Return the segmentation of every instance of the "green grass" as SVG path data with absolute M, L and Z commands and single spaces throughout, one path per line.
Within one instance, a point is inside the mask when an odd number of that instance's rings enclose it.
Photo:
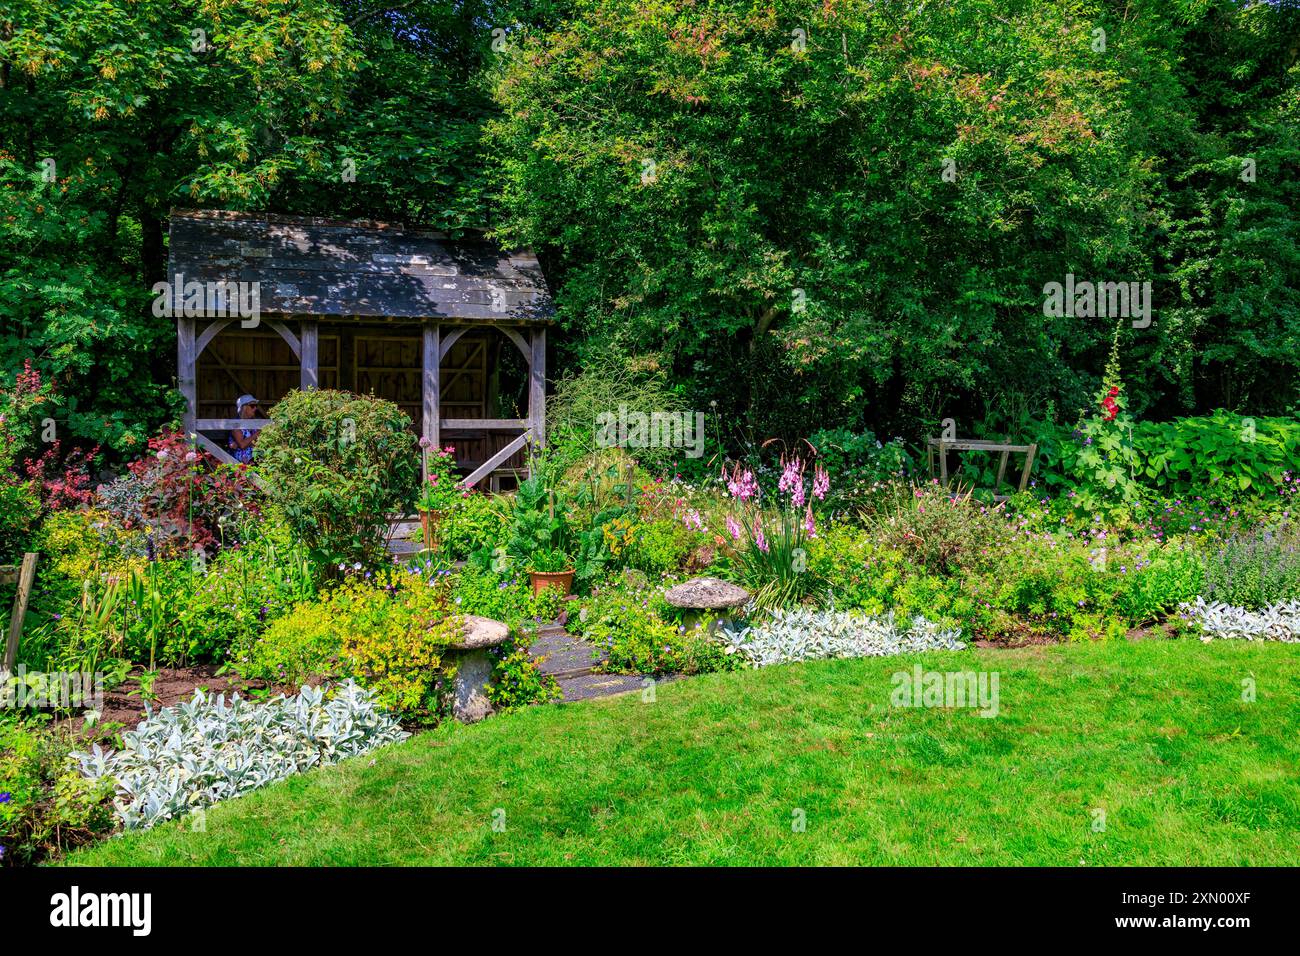
M 904 658 L 821 662 L 691 679 L 660 687 L 652 704 L 637 694 L 574 705 L 538 707 L 469 727 L 448 726 L 343 765 L 314 771 L 209 810 L 203 834 L 173 823 L 76 853 L 69 862 L 94 865 L 641 864 L 756 864 L 1293 865 L 1300 861 L 1300 648 L 1276 644 L 1121 641 L 1103 645 L 941 653 Z M 987 669 L 1000 674 L 1000 716 L 985 720 L 972 711 L 890 708 L 891 675 L 919 661 L 929 670 Z M 1255 680 L 1257 701 L 1241 701 L 1245 678 Z M 795 809 L 806 813 L 806 831 L 792 832 Z M 1105 831 L 1094 832 L 1095 807 L 1105 809 Z M 497 808 L 504 812 L 505 832 L 492 829 Z

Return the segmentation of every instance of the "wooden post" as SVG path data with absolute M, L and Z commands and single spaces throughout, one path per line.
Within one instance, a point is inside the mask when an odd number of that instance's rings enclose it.
M 531 359 L 529 365 L 529 426 L 532 433 L 534 445 L 543 446 L 545 439 L 545 385 L 546 363 L 546 327 L 539 326 L 532 329 L 531 344 Z
M 422 423 L 422 435 L 433 449 L 441 448 L 440 432 L 441 422 L 440 398 L 441 394 L 440 365 L 442 352 L 440 324 L 435 321 L 425 323 L 423 328 Z M 427 479 L 427 454 L 421 457 L 425 465 L 423 477 Z
M 318 329 L 318 322 L 314 319 L 305 319 L 301 322 L 300 345 L 301 350 L 300 363 L 301 374 L 300 383 L 300 389 L 319 388 Z
M 1031 443 L 1027 452 L 1023 471 L 1020 479 L 1019 490 L 1022 492 L 1026 490 L 1031 475 L 1033 462 L 1037 448 L 1037 443 Z
M 17 588 L 3 660 L 3 665 L 0 670 L 5 675 L 11 674 L 15 665 L 18 647 L 26 611 L 34 580 L 37 557 L 37 553 L 27 552 L 24 556 L 18 578 Z
M 196 322 L 193 318 L 177 317 L 178 348 L 178 387 L 186 402 L 183 422 L 186 438 L 194 432 L 197 413 L 196 366 L 197 355 L 195 345 Z

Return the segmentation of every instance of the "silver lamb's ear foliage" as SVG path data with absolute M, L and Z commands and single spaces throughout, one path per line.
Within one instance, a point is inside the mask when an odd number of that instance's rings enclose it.
M 802 660 L 886 656 L 928 650 L 960 650 L 966 647 L 959 630 L 946 630 L 918 615 L 904 628 L 897 626 L 892 612 L 882 617 L 873 617 L 844 612 L 798 609 L 777 609 L 767 621 L 737 630 L 728 623 L 721 624 L 717 633 L 726 644 L 728 653 L 737 653 L 755 667 Z
M 1201 596 L 1195 602 L 1182 604 L 1179 609 L 1182 617 L 1200 628 L 1201 641 L 1208 642 L 1215 639 L 1273 640 L 1285 643 L 1300 643 L 1300 600 L 1293 600 L 1268 606 L 1258 612 L 1217 602 L 1207 603 Z
M 1239 174 L 1239 179 L 1243 182 L 1248 183 L 1252 183 L 1256 182 L 1256 161 L 1252 158 L 1243 158 L 1241 165 L 1241 170 Z
M 407 737 L 395 717 L 380 710 L 372 694 L 349 681 L 328 696 L 323 688 L 306 687 L 294 698 L 281 697 L 259 705 L 234 696 L 228 705 L 223 694 L 213 698 L 198 690 L 191 701 L 152 713 L 133 730 L 121 734 L 123 750 L 106 754 L 95 744 L 90 753 L 74 754 L 84 777 L 114 780 L 116 812 L 127 829 L 149 828 L 169 818 L 190 817 L 204 808 L 316 766 L 331 764 Z
M 47 157 L 40 160 L 39 164 L 41 168 L 41 181 L 47 183 L 52 183 L 56 181 L 57 177 L 57 163 L 55 159 L 51 157 Z

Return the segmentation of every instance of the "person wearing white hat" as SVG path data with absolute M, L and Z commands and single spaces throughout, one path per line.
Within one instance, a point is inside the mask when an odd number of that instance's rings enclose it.
M 228 445 L 236 462 L 247 464 L 251 464 L 253 459 L 253 447 L 255 440 L 255 432 L 248 429 L 236 429 L 231 431 Z M 236 406 L 237 417 L 244 419 L 249 419 L 257 417 L 259 404 L 256 398 L 250 394 L 244 394 L 237 399 Z

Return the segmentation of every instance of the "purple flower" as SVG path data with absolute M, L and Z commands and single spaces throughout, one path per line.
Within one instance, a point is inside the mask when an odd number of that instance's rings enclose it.
M 10 802 L 12 798 L 11 792 L 0 792 L 0 804 L 6 804 Z

